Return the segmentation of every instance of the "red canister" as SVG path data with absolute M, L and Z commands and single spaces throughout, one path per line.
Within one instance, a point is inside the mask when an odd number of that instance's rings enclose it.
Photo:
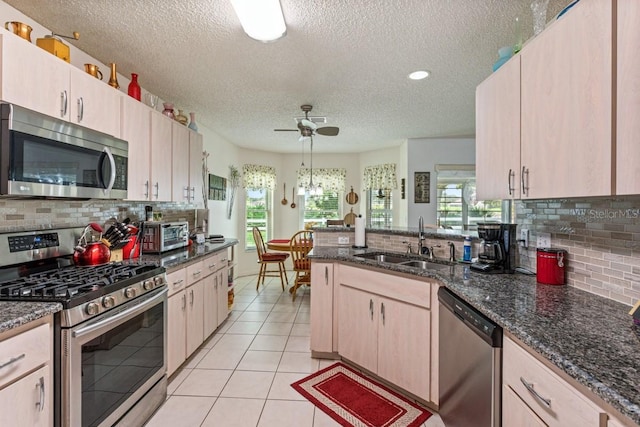
M 565 265 L 566 251 L 562 249 L 546 248 L 537 248 L 537 282 L 539 283 L 553 285 L 565 285 Z

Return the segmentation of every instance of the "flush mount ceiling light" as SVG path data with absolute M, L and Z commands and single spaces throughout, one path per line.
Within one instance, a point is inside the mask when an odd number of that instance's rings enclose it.
M 264 42 L 274 41 L 286 35 L 286 27 L 281 7 L 279 0 L 231 0 L 232 5 L 246 34 L 253 39 Z
M 409 79 L 414 80 L 421 80 L 426 78 L 430 76 L 430 72 L 426 70 L 419 70 L 413 72 L 408 75 Z

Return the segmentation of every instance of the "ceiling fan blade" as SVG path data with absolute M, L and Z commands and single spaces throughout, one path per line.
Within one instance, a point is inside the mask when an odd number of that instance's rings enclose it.
M 338 127 L 327 126 L 329 127 L 324 127 L 318 128 L 316 129 L 316 133 L 321 135 L 328 136 L 334 136 L 338 135 L 339 131 Z
M 277 131 L 282 131 L 286 132 L 287 131 L 292 131 L 297 132 L 300 130 L 298 129 L 274 129 L 274 131 L 279 132 Z
M 310 128 L 313 130 L 316 130 L 317 128 L 317 124 L 305 118 L 306 119 L 301 119 L 300 122 L 302 125 L 302 126 Z

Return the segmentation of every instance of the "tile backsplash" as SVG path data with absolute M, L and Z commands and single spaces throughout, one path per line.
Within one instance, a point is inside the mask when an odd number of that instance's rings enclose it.
M 551 247 L 567 250 L 567 281 L 569 285 L 630 305 L 635 304 L 640 298 L 640 197 L 634 197 L 522 201 L 516 202 L 516 214 L 518 229 L 526 228 L 530 229 L 530 242 L 528 250 L 519 248 L 519 265 L 536 271 L 536 244 L 537 234 L 542 232 L 551 234 Z
M 192 228 L 195 222 L 195 212 L 193 206 L 174 203 L 160 203 L 106 200 L 39 199 L 0 199 L 0 232 L 7 232 L 53 228 L 83 226 L 91 222 L 95 222 L 102 225 L 111 218 L 115 218 L 121 221 L 128 217 L 133 221 L 145 219 L 145 205 L 152 205 L 154 210 L 162 212 L 164 221 L 188 221 Z

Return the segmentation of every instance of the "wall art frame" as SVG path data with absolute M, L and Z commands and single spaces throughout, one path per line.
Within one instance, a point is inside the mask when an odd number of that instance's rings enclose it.
M 414 203 L 430 203 L 430 172 L 414 172 Z

